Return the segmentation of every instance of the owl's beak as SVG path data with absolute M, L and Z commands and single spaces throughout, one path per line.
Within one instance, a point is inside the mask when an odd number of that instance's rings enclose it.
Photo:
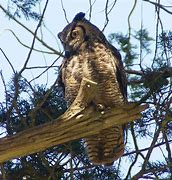
M 65 50 L 65 57 L 68 58 L 71 56 L 71 52 L 72 48 L 67 44 L 65 43 L 62 37 L 64 36 L 62 33 L 63 32 L 58 33 L 57 35 L 61 42 Z
M 57 35 L 61 42 L 64 47 L 65 47 L 65 41 L 63 37 L 64 37 L 63 33 L 61 32 L 57 34 Z

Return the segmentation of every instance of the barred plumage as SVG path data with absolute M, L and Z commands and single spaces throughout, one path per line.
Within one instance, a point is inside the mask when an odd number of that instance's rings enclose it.
M 74 20 L 64 28 L 62 32 L 58 35 L 64 47 L 66 57 L 63 62 L 61 69 L 60 80 L 64 87 L 65 93 L 65 97 L 67 101 L 69 106 L 73 102 L 76 97 L 80 87 L 81 82 L 83 77 L 87 78 L 98 83 L 98 89 L 95 98 L 91 101 L 98 109 L 100 104 L 104 108 L 117 106 L 123 104 L 127 101 L 127 91 L 125 74 L 120 55 L 116 48 L 111 45 L 106 39 L 102 32 L 99 29 L 84 18 L 83 14 L 75 16 Z M 111 164 L 120 157 L 121 157 L 124 151 L 124 126 L 116 126 L 102 131 L 101 130 L 100 134 L 86 138 L 85 141 L 87 146 L 87 150 L 90 161 L 95 164 L 102 165 L 100 164 L 109 165 Z

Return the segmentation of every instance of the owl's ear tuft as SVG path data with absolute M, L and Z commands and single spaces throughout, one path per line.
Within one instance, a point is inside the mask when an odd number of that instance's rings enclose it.
M 85 13 L 81 12 L 78 12 L 80 13 L 76 14 L 73 20 L 74 21 L 76 22 L 81 20 L 85 17 Z

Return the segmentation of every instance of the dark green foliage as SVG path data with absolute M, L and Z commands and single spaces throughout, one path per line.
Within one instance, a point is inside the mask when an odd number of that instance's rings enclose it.
M 58 117 L 63 114 L 67 107 L 66 108 L 66 103 L 62 97 L 61 98 L 60 93 L 57 86 L 56 88 L 56 86 L 51 89 L 48 89 L 48 91 L 45 87 L 41 86 L 37 86 L 36 89 L 35 93 L 34 91 L 35 96 L 31 97 L 31 103 L 34 109 L 35 109 L 33 115 L 35 120 L 34 125 L 38 125 L 54 119 Z M 35 97 L 36 95 L 36 99 Z
M 152 40 L 148 35 L 147 30 L 137 31 L 133 37 L 140 46 L 138 46 L 131 44 L 130 39 L 121 34 L 111 34 L 111 42 L 116 41 L 119 43 L 126 68 L 128 71 L 129 96 L 129 101 L 138 101 L 145 102 L 151 106 L 142 113 L 142 118 L 132 123 L 127 125 L 127 129 L 131 136 L 130 141 L 133 141 L 133 147 L 127 146 L 124 160 L 118 161 L 111 167 L 93 166 L 90 162 L 87 156 L 83 140 L 78 140 L 68 143 L 50 148 L 42 152 L 26 156 L 15 160 L 9 161 L 4 164 L 6 175 L 10 180 L 19 180 L 25 177 L 28 180 L 41 180 L 72 179 L 70 178 L 78 179 L 99 180 L 110 179 L 115 180 L 128 178 L 132 176 L 131 169 L 138 166 L 134 165 L 139 162 L 137 157 L 144 157 L 142 152 L 146 152 L 151 148 L 146 145 L 139 146 L 136 142 L 145 141 L 152 139 L 160 127 L 162 135 L 157 136 L 156 142 L 161 144 L 159 146 L 166 146 L 167 151 L 171 141 L 172 133 L 171 117 L 172 113 L 170 102 L 172 92 L 169 78 L 171 74 L 167 60 L 162 52 L 162 48 L 156 53 L 164 56 L 157 56 L 153 62 L 154 66 L 144 67 L 141 63 L 143 59 L 141 59 L 139 66 L 136 62 L 138 61 L 137 57 L 143 58 L 139 53 L 142 46 L 142 55 L 150 53 L 149 45 Z M 6 134 L 9 135 L 15 134 L 25 129 L 39 125 L 55 119 L 65 112 L 67 108 L 66 103 L 63 98 L 63 93 L 61 88 L 57 86 L 53 86 L 48 88 L 42 85 L 32 86 L 26 79 L 22 78 L 16 73 L 15 74 L 6 88 L 6 98 L 4 103 L 1 103 L 0 110 L 0 123 L 2 128 L 6 130 Z M 158 161 L 148 161 L 148 163 L 140 177 L 158 177 L 171 178 L 171 166 L 170 151 L 166 157 L 166 161 L 162 160 Z M 128 172 L 123 172 L 121 162 L 127 160 L 128 164 L 124 163 Z M 131 71 L 135 66 L 138 71 L 137 73 Z M 166 136 L 166 141 L 164 144 L 165 134 Z M 164 60 L 162 64 L 160 58 Z
M 113 42 L 117 43 L 119 47 L 118 47 L 123 56 L 123 58 L 122 58 L 128 69 L 132 64 L 133 62 L 137 57 L 137 55 L 134 51 L 137 47 L 132 45 L 128 36 L 126 35 L 121 34 L 123 33 L 113 33 L 109 35 L 109 39 L 110 43 L 114 44 L 113 43 Z
M 59 89 L 56 87 L 50 88 L 52 89 L 47 89 L 43 86 L 36 86 L 35 88 L 31 88 L 29 84 L 23 79 L 19 78 L 17 73 L 16 73 L 9 84 L 9 85 L 6 92 L 6 103 L 2 103 L 1 110 L 1 116 L 0 122 L 6 124 L 7 132 L 9 134 L 18 132 L 26 128 L 41 124 L 54 119 L 62 114 L 63 114 L 66 109 L 66 103 L 62 97 L 60 95 Z M 6 120 L 10 118 L 10 123 L 9 120 Z
M 155 162 L 151 162 L 147 165 L 146 169 L 148 169 L 152 171 L 152 172 L 156 172 L 158 178 L 161 179 L 165 179 L 163 177 L 165 176 L 163 175 L 167 173 L 168 174 L 171 172 L 170 168 L 165 168 L 168 167 L 167 164 L 169 162 L 163 162 L 157 161 Z M 153 173 L 149 173 L 152 174 L 153 176 Z M 168 180 L 168 175 L 167 177 Z
M 66 103 L 61 96 L 61 92 L 59 92 L 59 89 L 55 86 L 47 90 L 44 86 L 36 86 L 35 88 L 31 87 L 25 79 L 18 78 L 18 74 L 15 74 L 8 86 L 6 94 L 6 103 L 1 103 L 0 114 L 0 121 L 2 126 L 6 128 L 6 134 L 11 135 L 30 127 L 36 126 L 46 122 L 51 121 L 59 116 L 65 112 L 66 108 Z M 70 150 L 64 146 L 60 146 L 56 148 L 51 148 L 46 151 L 47 152 L 35 154 L 12 161 L 10 161 L 4 164 L 4 167 L 6 171 L 6 175 L 9 179 L 18 180 L 22 179 L 24 176 L 31 180 L 34 179 L 47 179 L 51 174 L 48 170 L 52 165 L 58 161 L 58 154 L 64 154 L 63 156 L 69 154 Z M 60 165 L 56 165 L 56 170 L 61 171 L 63 169 Z M 63 174 L 62 172 L 59 177 L 59 173 L 56 173 L 56 177 L 60 179 Z M 76 142 L 75 144 L 80 144 L 80 142 Z M 75 147 L 75 145 L 72 146 Z
M 9 2 L 8 5 L 8 11 L 11 15 L 12 16 L 21 18 L 23 15 L 28 21 L 31 18 L 35 20 L 39 20 L 40 18 L 40 14 L 39 14 L 34 10 L 33 10 L 35 6 L 39 3 L 40 3 L 40 0 L 10 0 L 12 1 L 7 1 Z
M 172 31 L 168 31 L 168 32 L 165 31 L 163 32 L 159 35 L 159 47 L 162 48 L 163 52 L 166 53 L 168 52 L 166 51 L 171 52 L 172 52 Z
M 140 45 L 140 51 L 144 51 L 148 54 L 149 53 L 151 53 L 150 44 L 153 40 L 154 39 L 150 37 L 148 31 L 146 29 L 142 29 L 140 30 L 135 32 L 134 37 L 135 39 L 139 41 Z
M 135 61 L 137 61 L 136 65 L 137 63 L 138 65 L 138 60 L 140 55 L 144 55 L 142 54 L 144 51 L 145 55 L 146 55 L 150 53 L 151 52 L 150 47 L 150 45 L 153 40 L 154 39 L 150 37 L 147 30 L 146 29 L 142 29 L 138 31 L 136 31 L 130 38 L 128 34 L 126 35 L 125 35 L 121 33 L 113 33 L 109 35 L 109 41 L 120 49 L 120 51 L 123 57 L 123 60 L 127 69 L 129 69 L 134 63 L 135 65 Z M 132 40 L 136 40 L 137 42 L 136 44 L 135 42 L 133 43 L 131 42 L 131 38 L 132 36 Z
M 132 45 L 128 37 L 121 34 L 110 34 L 111 42 L 117 41 L 120 46 L 126 69 L 130 72 L 135 66 L 139 73 L 128 73 L 129 95 L 129 101 L 139 101 L 149 103 L 149 108 L 142 113 L 142 118 L 132 123 L 127 125 L 127 129 L 130 134 L 133 141 L 133 149 L 129 144 L 126 148 L 126 154 L 124 160 L 118 161 L 111 167 L 93 166 L 90 162 L 87 156 L 83 140 L 78 140 L 68 143 L 50 148 L 42 152 L 26 156 L 15 160 L 9 161 L 4 164 L 6 175 L 10 180 L 19 180 L 25 177 L 28 180 L 41 180 L 72 179 L 70 178 L 78 179 L 99 180 L 110 179 L 115 180 L 128 178 L 131 177 L 131 170 L 135 165 L 136 161 L 138 164 L 138 156 L 143 157 L 142 149 L 146 152 L 151 148 L 146 145 L 140 146 L 136 143 L 139 141 L 147 142 L 147 139 L 153 138 L 159 127 L 163 135 L 156 140 L 160 147 L 164 142 L 165 134 L 167 137 L 166 147 L 171 142 L 172 132 L 171 118 L 172 110 L 170 104 L 170 100 L 172 92 L 170 82 L 171 71 L 169 71 L 169 67 L 164 55 L 158 48 L 158 53 L 164 56 L 156 56 L 154 63 L 154 67 L 143 67 L 142 64 L 137 65 L 138 60 L 137 57 L 143 58 L 140 54 L 140 47 L 142 47 L 142 55 L 150 53 L 149 45 L 152 40 L 148 35 L 147 30 L 137 31 L 133 37 L 140 46 Z M 53 86 L 48 88 L 42 85 L 32 86 L 26 79 L 22 78 L 16 73 L 15 74 L 6 88 L 6 98 L 4 103 L 1 103 L 0 110 L 0 123 L 7 135 L 15 134 L 25 129 L 39 125 L 55 119 L 65 112 L 67 108 L 66 103 L 63 98 L 63 93 L 61 88 L 57 86 Z M 149 176 L 154 177 L 158 176 L 159 177 L 171 178 L 171 168 L 170 164 L 172 161 L 168 158 L 170 154 L 166 158 L 166 163 L 164 160 L 149 162 L 147 166 L 145 166 L 144 172 L 140 177 Z M 124 163 L 128 172 L 123 172 L 121 162 L 127 160 L 127 164 Z M 163 63 L 159 59 L 164 59 Z M 141 64 L 143 59 L 139 60 Z
M 110 180 L 131 179 L 137 173 L 141 173 L 137 177 L 147 179 L 172 179 L 172 160 L 171 155 L 172 133 L 172 83 L 171 79 L 172 75 L 172 71 L 170 62 L 172 55 L 172 31 L 163 31 L 157 38 L 157 43 L 152 39 L 146 29 L 141 28 L 140 30 L 131 32 L 131 34 L 113 33 L 109 35 L 109 41 L 117 47 L 122 55 L 122 59 L 124 63 L 128 80 L 128 100 L 141 103 L 146 103 L 150 106 L 142 113 L 142 117 L 130 124 L 126 125 L 128 131 L 126 149 L 124 156 L 111 167 L 93 166 L 90 162 L 87 156 L 83 140 L 78 140 L 68 143 L 50 148 L 44 151 L 6 162 L 3 166 L 6 176 L 8 180 L 22 180 L 25 178 L 28 180 L 54 180 L 67 179 Z M 29 128 L 54 120 L 66 111 L 66 103 L 62 96 L 63 92 L 58 86 L 54 86 L 47 88 L 43 85 L 33 86 L 25 79 L 15 73 L 11 79 L 10 83 L 6 87 L 5 101 L 0 103 L 0 126 L 7 136 L 12 135 Z M 35 9 L 41 0 L 12 0 L 8 2 L 8 12 L 14 17 L 39 20 L 40 16 Z M 152 43 L 155 43 L 155 53 L 151 55 Z M 153 152 L 159 150 L 157 154 Z
M 10 179 L 15 180 L 21 180 L 25 177 L 29 180 L 34 180 L 61 179 L 67 179 L 71 176 L 71 172 L 76 179 L 86 178 L 87 177 L 90 179 L 107 179 L 107 177 L 115 178 L 119 179 L 119 174 L 114 168 L 110 169 L 105 169 L 102 167 L 95 167 L 91 165 L 86 154 L 84 142 L 82 140 L 78 140 L 66 144 L 55 147 L 49 148 L 43 152 L 30 155 L 15 160 L 9 161 L 4 164 L 4 168 L 6 172 L 6 176 Z M 66 103 L 61 95 L 62 94 L 60 90 L 56 85 L 47 90 L 44 86 L 39 86 L 31 87 L 29 83 L 23 78 L 19 78 L 17 72 L 13 77 L 7 88 L 6 99 L 8 103 L 2 103 L 0 110 L 0 121 L 2 126 L 6 127 L 6 131 L 7 135 L 11 135 L 24 130 L 25 129 L 45 123 L 49 121 L 52 121 L 58 117 L 66 111 Z M 80 171 L 76 169 L 80 166 L 82 170 Z M 84 168 L 88 166 L 88 170 Z M 75 169 L 74 172 L 71 168 Z
M 156 53 L 154 58 L 153 67 L 158 68 L 166 67 L 170 67 L 171 65 L 172 46 L 172 31 L 163 31 L 159 36 L 157 42 L 157 46 Z
M 95 167 L 91 168 L 93 169 L 88 170 L 84 170 L 82 173 L 82 175 L 77 175 L 75 176 L 79 178 L 76 179 L 81 179 L 96 180 L 107 180 L 111 179 L 114 180 L 118 180 L 122 179 L 119 177 L 121 176 L 120 172 L 116 169 L 115 168 L 115 167 L 108 168 L 107 166 L 107 168 L 105 167 L 106 168 L 99 166 Z
M 142 168 L 139 173 L 138 177 L 147 178 L 151 177 L 163 179 L 168 179 L 172 178 L 172 165 L 171 151 L 172 135 L 171 120 L 172 122 L 172 108 L 171 104 L 172 92 L 171 82 L 172 72 L 171 65 L 170 60 L 171 62 L 172 35 L 171 31 L 167 32 L 162 32 L 157 39 L 157 45 L 155 55 L 150 62 L 150 57 L 151 49 L 150 47 L 153 40 L 145 29 L 142 29 L 132 35 L 130 40 L 127 35 L 117 34 L 112 34 L 109 36 L 111 44 L 117 42 L 116 46 L 119 46 L 125 65 L 128 79 L 129 91 L 128 93 L 129 101 L 138 101 L 141 103 L 145 103 L 149 104 L 149 108 L 145 110 L 142 114 L 142 118 L 128 125 L 127 128 L 132 137 L 129 141 L 133 140 L 134 146 L 136 153 L 129 153 L 128 159 L 131 163 L 126 178 L 132 177 L 131 169 L 136 166 L 139 157 L 143 158 L 143 155 L 150 150 L 150 158 L 153 154 L 153 150 L 156 146 L 161 147 L 162 155 L 167 158 L 161 158 L 157 156 L 154 161 L 149 161 L 149 158 L 144 155 L 147 159 L 143 160 L 143 162 L 148 162 L 144 168 L 144 163 Z M 151 146 L 146 146 L 140 142 L 152 142 L 153 137 L 155 140 L 155 144 L 153 145 L 151 151 Z M 156 138 L 154 137 L 156 133 L 158 134 L 158 129 L 161 129 L 160 133 Z M 145 60 L 149 55 L 149 62 L 146 62 Z M 132 152 L 130 148 L 126 152 Z M 168 155 L 164 155 L 166 151 Z M 138 45 L 133 45 L 131 42 Z

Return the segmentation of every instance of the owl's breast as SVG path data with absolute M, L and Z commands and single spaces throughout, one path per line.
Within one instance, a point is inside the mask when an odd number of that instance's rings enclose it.
M 63 71 L 63 81 L 65 85 L 65 97 L 69 105 L 73 102 L 76 97 L 79 90 L 81 81 L 82 81 L 83 73 L 82 62 L 83 62 L 82 58 L 79 57 L 81 56 L 73 56 L 73 57 L 69 59 L 66 66 Z
M 68 61 L 65 67 L 63 72 L 64 76 L 63 81 L 65 85 L 65 97 L 69 105 L 74 101 L 79 91 L 80 85 L 83 78 L 83 76 L 97 83 L 97 91 L 95 94 L 95 98 L 93 99 L 93 103 L 97 104 L 101 104 L 108 107 L 117 105 L 122 104 L 126 101 L 121 91 L 119 82 L 118 77 L 118 60 L 109 49 L 108 49 L 102 44 L 96 44 L 90 48 L 75 56 L 72 56 Z
M 85 66 L 87 66 L 86 68 L 88 72 L 87 75 L 88 78 L 96 82 L 97 84 L 97 91 L 94 99 L 94 103 L 97 104 L 102 104 L 105 106 L 113 106 L 121 104 L 123 104 L 125 100 L 123 95 L 121 91 L 118 79 L 118 61 L 117 57 L 114 56 L 113 53 L 102 44 L 95 43 L 91 51 L 87 53 L 87 62 Z
M 79 83 L 81 82 L 82 76 L 82 63 L 79 57 L 80 56 L 75 56 L 71 58 L 68 62 L 65 69 L 65 80 L 67 84 L 68 82 L 68 80 L 71 79 L 74 81 L 77 81 Z M 67 85 L 69 85 L 68 83 Z

